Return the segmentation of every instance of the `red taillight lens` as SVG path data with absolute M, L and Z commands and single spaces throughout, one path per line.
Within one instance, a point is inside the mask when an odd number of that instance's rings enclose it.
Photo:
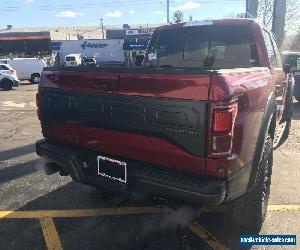
M 217 111 L 214 113 L 214 117 L 213 130 L 215 132 L 227 132 L 231 130 L 232 120 L 232 111 Z
M 211 123 L 211 127 L 209 137 L 209 143 L 210 147 L 209 154 L 211 156 L 218 156 L 223 155 L 223 156 L 231 154 L 233 133 L 236 115 L 237 113 L 237 101 L 232 101 L 227 104 L 222 103 L 218 104 L 219 103 L 212 104 L 211 109 L 211 116 L 212 118 Z
M 16 70 L 12 69 L 13 70 L 10 70 L 13 75 L 16 75 Z

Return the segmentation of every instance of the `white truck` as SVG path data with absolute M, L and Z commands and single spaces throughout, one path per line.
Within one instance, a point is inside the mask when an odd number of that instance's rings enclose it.
M 65 61 L 64 65 L 67 66 L 78 66 L 82 64 L 82 58 L 81 54 L 70 54 L 65 56 Z
M 44 60 L 40 58 L 16 58 L 12 59 L 4 59 L 0 60 L 0 62 L 7 64 L 17 71 L 17 75 L 19 80 L 28 80 L 32 83 L 35 84 L 39 83 L 42 70 L 46 65 Z

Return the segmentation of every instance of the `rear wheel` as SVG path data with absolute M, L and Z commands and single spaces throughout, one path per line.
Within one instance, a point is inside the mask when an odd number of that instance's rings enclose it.
M 13 82 L 11 80 L 7 79 L 3 79 L 0 85 L 2 86 L 3 90 L 7 91 L 12 90 L 13 84 Z
M 31 75 L 31 79 L 30 82 L 33 84 L 38 84 L 40 81 L 40 74 L 39 73 L 35 73 Z
M 266 215 L 270 190 L 272 170 L 273 160 L 273 145 L 272 138 L 268 135 L 264 145 L 262 157 L 260 164 L 259 173 L 258 178 L 255 185 L 252 190 L 241 196 L 229 204 L 229 211 L 230 219 L 235 223 L 241 226 L 254 229 L 260 229 L 264 220 Z

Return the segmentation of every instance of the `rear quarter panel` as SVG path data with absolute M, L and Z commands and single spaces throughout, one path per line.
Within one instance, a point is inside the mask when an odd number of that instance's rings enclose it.
M 267 68 L 259 68 L 257 69 L 243 69 L 232 70 L 232 72 L 221 71 L 222 75 L 212 77 L 210 97 L 210 101 L 229 100 L 233 98 L 238 98 L 238 110 L 234 129 L 233 140 L 232 156 L 228 158 L 228 166 L 229 174 L 232 174 L 241 168 L 246 164 L 251 162 L 253 159 L 259 132 L 263 116 L 269 96 L 274 90 L 274 86 L 271 71 Z M 220 82 L 224 82 L 223 86 Z

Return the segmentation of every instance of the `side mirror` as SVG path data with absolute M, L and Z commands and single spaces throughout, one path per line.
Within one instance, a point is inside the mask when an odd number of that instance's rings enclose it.
M 289 64 L 284 64 L 283 66 L 283 70 L 286 74 L 291 73 L 291 65 Z

